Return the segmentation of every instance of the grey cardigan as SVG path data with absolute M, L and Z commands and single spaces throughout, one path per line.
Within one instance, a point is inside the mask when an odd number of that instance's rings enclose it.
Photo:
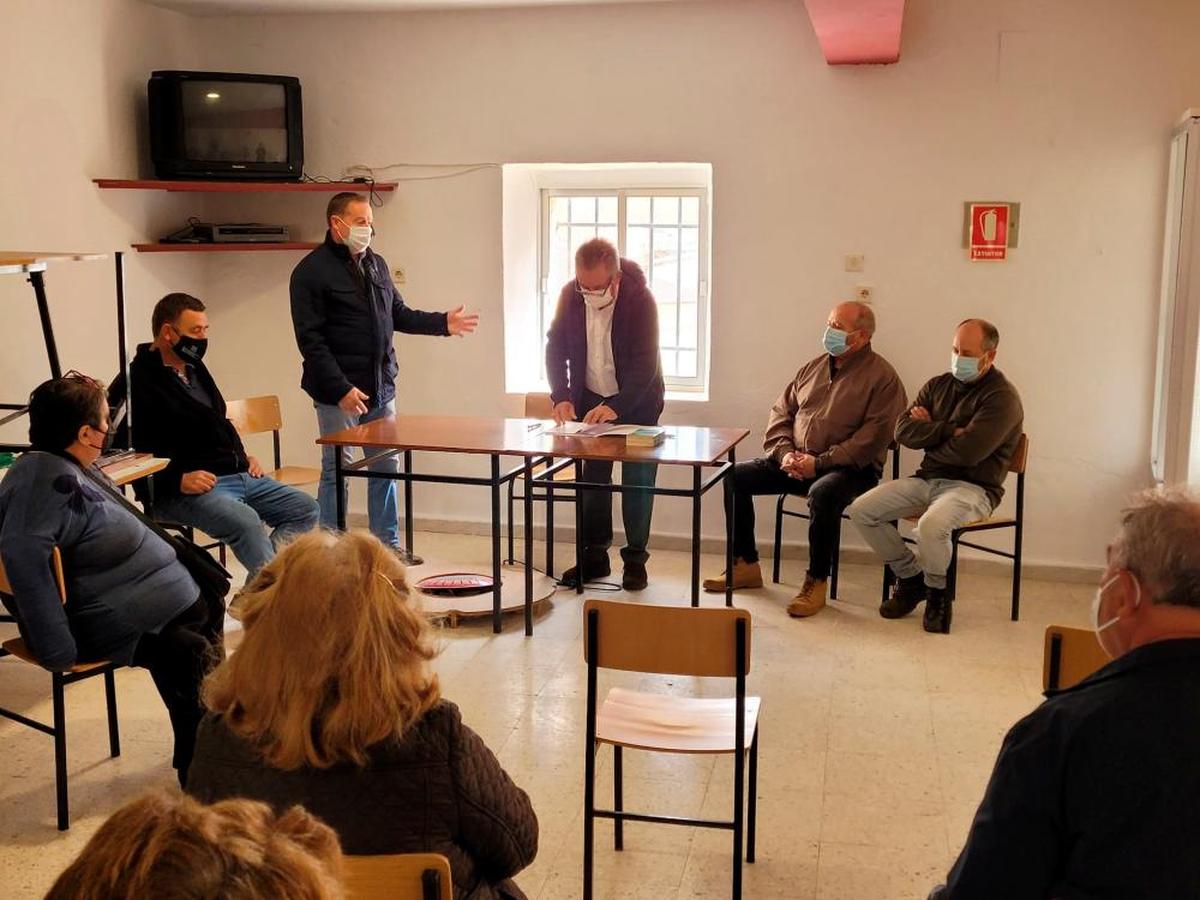
M 147 528 L 134 513 L 92 484 L 74 458 L 31 450 L 17 460 L 0 483 L 0 556 L 14 592 L 6 601 L 32 654 L 48 669 L 65 670 L 77 662 L 105 659 L 128 665 L 141 634 L 156 632 L 199 599 L 199 588 L 177 558 L 174 549 Z M 50 565 L 53 546 L 59 546 L 63 558 L 68 601 L 62 604 Z

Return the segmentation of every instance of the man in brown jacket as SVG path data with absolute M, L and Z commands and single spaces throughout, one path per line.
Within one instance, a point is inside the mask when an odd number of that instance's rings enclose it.
M 921 388 L 914 406 L 900 417 L 895 434 L 898 444 L 925 452 L 915 476 L 882 484 L 855 500 L 848 513 L 867 541 L 898 577 L 892 596 L 879 607 L 884 618 L 906 617 L 925 599 L 924 630 L 933 633 L 949 633 L 952 612 L 946 592 L 946 575 L 951 558 L 951 532 L 956 528 L 989 515 L 1003 496 L 1003 484 L 1023 429 L 1023 409 L 1017 390 L 994 365 L 999 336 L 996 327 L 983 319 L 968 319 L 959 325 L 954 338 L 950 370 L 930 380 Z M 906 546 L 894 522 L 918 514 L 916 555 Z
M 754 532 L 753 495 L 790 493 L 807 497 L 810 514 L 808 572 L 801 590 L 787 610 L 794 618 L 815 615 L 826 603 L 826 587 L 843 511 L 857 496 L 877 484 L 897 417 L 906 409 L 906 395 L 902 382 L 890 364 L 871 349 L 876 317 L 869 306 L 854 301 L 837 305 L 829 314 L 823 340 L 826 352 L 804 365 L 776 401 L 770 413 L 764 443 L 766 457 L 737 464 L 725 483 L 726 493 L 733 492 L 735 556 L 732 578 L 734 589 L 763 586 Z M 706 591 L 725 592 L 726 576 L 705 580 Z

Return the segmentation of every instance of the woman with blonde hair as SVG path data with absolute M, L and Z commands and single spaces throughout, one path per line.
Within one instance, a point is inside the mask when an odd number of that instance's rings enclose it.
M 267 801 L 278 809 L 298 802 L 336 829 L 347 854 L 438 852 L 450 858 L 457 900 L 520 900 L 525 896 L 510 879 L 533 860 L 537 847 L 538 823 L 527 795 L 512 782 L 482 740 L 462 722 L 457 706 L 443 699 L 429 663 L 436 654 L 431 626 L 409 595 L 402 565 L 388 548 L 366 532 L 314 532 L 298 537 L 261 571 L 242 597 L 244 637 L 238 651 L 209 675 L 203 692 L 208 712 L 200 728 L 187 790 L 206 801 L 238 795 Z
M 206 806 L 187 796 L 156 790 L 124 805 L 103 824 L 75 860 L 59 877 L 44 900 L 249 900 L 341 900 L 342 854 L 334 831 L 297 806 L 276 815 L 267 804 L 248 800 L 229 800 Z

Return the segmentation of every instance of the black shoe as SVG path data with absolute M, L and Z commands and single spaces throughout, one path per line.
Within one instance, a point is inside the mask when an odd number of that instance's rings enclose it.
M 415 567 L 424 564 L 424 559 L 415 553 L 411 553 L 403 547 L 393 547 L 393 552 L 402 563 L 407 567 Z
M 923 574 L 918 574 L 913 576 L 897 579 L 891 595 L 881 605 L 879 611 L 882 617 L 890 619 L 897 619 L 909 615 L 919 603 L 926 599 L 926 590 Z
M 923 619 L 923 627 L 926 632 L 946 634 L 950 633 L 952 616 L 952 603 L 945 589 L 929 588 L 928 597 Z
M 631 562 L 626 562 L 624 566 L 622 584 L 622 588 L 627 591 L 640 591 L 645 589 L 648 584 L 648 579 L 645 565 L 641 563 Z
M 584 559 L 583 570 L 583 584 L 611 575 L 611 569 L 607 556 L 592 560 Z M 565 571 L 560 580 L 561 584 L 573 589 L 578 587 L 579 571 L 577 566 L 572 566 Z

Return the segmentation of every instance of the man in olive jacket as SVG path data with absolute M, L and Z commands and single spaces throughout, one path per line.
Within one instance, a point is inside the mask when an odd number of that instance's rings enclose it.
M 556 423 L 579 419 L 585 423 L 619 422 L 625 424 L 656 425 L 663 409 L 665 392 L 660 357 L 657 306 L 640 267 L 633 261 L 620 259 L 612 244 L 598 237 L 581 245 L 575 255 L 576 278 L 564 285 L 548 335 L 546 365 Z M 608 550 L 612 541 L 612 494 L 606 491 L 582 491 L 583 559 L 563 574 L 564 583 L 585 582 L 609 575 Z M 625 590 L 641 590 L 648 584 L 645 567 L 653 501 L 649 489 L 623 492 L 622 506 L 626 545 L 621 552 L 624 564 L 622 585 Z M 654 486 L 657 466 L 645 463 L 622 463 L 622 485 L 647 488 Z M 582 468 L 585 482 L 610 483 L 612 470 L 611 461 L 587 460 Z
M 896 427 L 896 441 L 903 446 L 924 451 L 923 461 L 914 476 L 885 483 L 860 496 L 847 511 L 867 541 L 898 577 L 892 596 L 881 605 L 880 614 L 886 618 L 900 618 L 911 613 L 922 600 L 926 601 L 923 626 L 930 633 L 949 633 L 952 612 L 946 589 L 946 575 L 951 558 L 951 534 L 956 528 L 990 515 L 1003 496 L 1003 485 L 1023 431 L 1023 409 L 1017 390 L 994 365 L 999 336 L 996 327 L 983 319 L 969 319 L 958 325 L 953 344 L 950 371 L 930 379 L 920 390 L 915 405 L 901 416 Z M 903 517 L 921 515 L 916 528 L 918 553 L 914 555 L 893 524 Z

